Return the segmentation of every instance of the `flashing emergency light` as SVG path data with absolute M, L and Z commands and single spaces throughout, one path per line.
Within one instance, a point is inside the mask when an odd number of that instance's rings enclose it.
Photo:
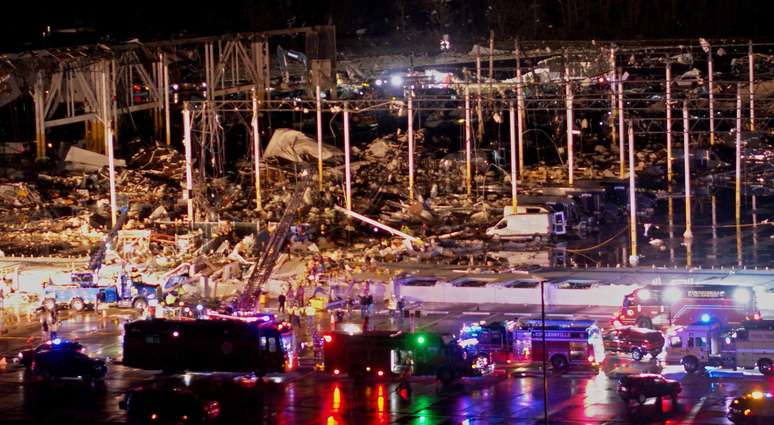
M 754 391 L 750 394 L 752 398 L 758 400 L 758 399 L 762 399 L 764 395 L 761 391 Z
M 705 313 L 701 315 L 701 318 L 700 318 L 703 323 L 707 323 L 710 321 L 711 317 L 709 314 Z
M 637 294 L 638 298 L 643 301 L 648 301 L 651 297 L 651 293 L 649 289 L 642 289 L 637 292 Z
M 666 289 L 663 294 L 666 301 L 670 303 L 674 303 L 678 301 L 682 296 L 682 291 L 678 288 L 673 286 Z
M 735 303 L 742 304 L 746 304 L 750 302 L 751 298 L 751 294 L 749 289 L 745 288 L 737 288 L 733 293 L 733 299 Z
M 390 84 L 394 87 L 401 87 L 403 84 L 403 79 L 400 75 L 396 74 L 390 77 Z
M 323 338 L 324 342 L 327 343 L 331 343 L 333 339 L 331 335 L 324 335 Z
M 57 345 L 61 344 L 62 341 L 61 338 L 56 338 L 51 342 L 55 345 Z
M 334 369 L 333 372 L 334 375 L 338 375 L 340 374 L 340 370 L 338 369 Z
M 382 370 L 378 370 L 380 371 L 377 371 L 377 375 L 380 377 L 384 375 L 384 372 Z
M 177 337 L 179 336 L 179 332 L 177 331 L 173 331 L 172 334 L 173 337 Z
M 201 304 L 199 304 L 196 306 L 196 310 L 201 312 L 204 308 L 205 307 Z

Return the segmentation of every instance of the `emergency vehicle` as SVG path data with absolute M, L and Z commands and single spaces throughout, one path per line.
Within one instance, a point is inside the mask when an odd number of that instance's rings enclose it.
M 400 331 L 386 331 L 350 332 L 338 330 L 323 335 L 323 370 L 335 376 L 345 375 L 357 379 L 368 378 L 385 379 L 392 376 L 398 376 L 407 373 L 411 375 L 434 376 L 445 383 L 466 376 L 475 376 L 487 373 L 487 365 L 476 361 L 452 341 L 447 341 L 439 334 L 426 332 L 418 333 L 404 333 Z
M 123 364 L 129 367 L 149 370 L 176 371 L 196 371 L 253 372 L 260 376 L 266 373 L 291 371 L 298 364 L 292 327 L 287 323 L 249 317 L 245 319 L 215 320 L 176 320 L 156 319 L 135 321 L 126 324 L 123 345 Z
M 631 325 L 644 328 L 665 327 L 675 325 L 688 325 L 701 322 L 718 322 L 728 324 L 737 324 L 747 319 L 756 319 L 760 317 L 753 288 L 745 286 L 705 284 L 676 284 L 672 285 L 650 285 L 639 288 L 624 297 L 622 308 L 613 320 L 614 326 Z
M 774 358 L 774 320 L 752 320 L 743 322 L 740 327 L 732 328 L 727 328 L 715 323 L 706 323 L 673 327 L 667 334 L 666 364 L 682 364 L 687 372 L 692 373 L 706 366 L 715 366 L 735 369 L 740 368 L 750 369 L 757 368 L 763 375 L 771 375 Z
M 605 356 L 603 343 L 600 331 L 593 320 L 517 320 L 486 324 L 464 325 L 460 333 L 459 345 L 473 356 L 487 356 L 495 367 L 510 367 L 531 365 L 542 361 L 545 353 L 545 359 L 555 370 L 564 370 L 570 367 L 597 367 Z

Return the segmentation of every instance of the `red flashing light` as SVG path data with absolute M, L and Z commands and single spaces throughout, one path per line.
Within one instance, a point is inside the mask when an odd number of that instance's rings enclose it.
M 323 338 L 324 342 L 327 343 L 331 343 L 333 339 L 331 335 L 324 335 Z
M 340 374 L 340 370 L 338 369 L 334 369 L 333 372 L 334 375 L 338 375 Z
M 378 376 L 381 377 L 385 374 L 384 373 L 382 370 L 379 370 L 377 373 Z

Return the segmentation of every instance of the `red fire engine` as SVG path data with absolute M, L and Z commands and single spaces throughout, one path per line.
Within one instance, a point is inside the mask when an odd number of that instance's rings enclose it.
M 756 307 L 755 293 L 751 287 L 732 285 L 698 284 L 677 284 L 675 285 L 650 285 L 640 288 L 625 296 L 621 310 L 612 321 L 615 326 L 632 325 L 645 328 L 664 327 L 675 325 L 690 325 L 696 323 L 707 323 L 711 321 L 729 324 L 737 324 L 748 319 L 760 319 L 760 314 Z
M 459 344 L 472 355 L 488 355 L 492 363 L 497 367 L 505 367 L 529 365 L 544 359 L 556 370 L 563 370 L 571 367 L 596 367 L 604 358 L 604 349 L 600 332 L 594 321 L 586 320 L 571 321 L 567 320 L 519 320 L 482 324 L 464 325 L 460 333 Z

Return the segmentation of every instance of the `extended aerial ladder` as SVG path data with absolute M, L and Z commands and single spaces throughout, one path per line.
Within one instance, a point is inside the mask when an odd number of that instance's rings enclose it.
M 119 209 L 119 215 L 114 226 L 101 243 L 94 249 L 90 255 L 89 268 L 94 273 L 98 273 L 102 266 L 107 249 L 116 237 L 121 229 L 127 221 L 128 217 L 128 207 L 124 206 Z
M 246 310 L 255 307 L 256 301 L 259 297 L 262 286 L 268 281 L 286 239 L 292 223 L 303 201 L 304 192 L 311 184 L 311 173 L 306 169 L 301 172 L 291 197 L 286 205 L 285 210 L 281 218 L 266 244 L 249 277 L 245 288 L 239 300 L 239 309 Z

